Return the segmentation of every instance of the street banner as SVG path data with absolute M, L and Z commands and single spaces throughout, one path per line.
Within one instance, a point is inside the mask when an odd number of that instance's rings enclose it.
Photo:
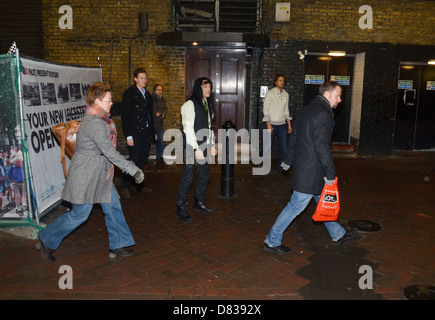
M 21 82 L 22 89 L 24 130 L 26 138 L 30 161 L 30 179 L 33 188 L 35 208 L 40 217 L 45 214 L 47 209 L 59 202 L 65 179 L 61 162 L 60 147 L 51 129 L 55 125 L 62 122 L 67 122 L 74 119 L 80 121 L 85 113 L 87 91 L 94 81 L 102 81 L 102 70 L 98 67 L 86 67 L 58 64 L 47 61 L 21 57 Z M 69 165 L 69 159 L 67 159 L 67 168 Z
M 26 173 L 26 169 L 28 162 L 22 151 L 22 126 L 20 122 L 19 67 L 15 56 L 9 55 L 0 55 L 0 217 L 3 223 L 8 218 L 25 218 L 28 213 L 28 181 Z

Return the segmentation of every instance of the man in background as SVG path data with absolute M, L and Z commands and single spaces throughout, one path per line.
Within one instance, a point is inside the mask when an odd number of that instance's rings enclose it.
M 275 137 L 277 137 L 279 144 L 278 171 L 281 173 L 282 169 L 280 165 L 286 153 L 287 141 L 287 137 L 292 131 L 291 122 L 291 118 L 289 114 L 289 94 L 283 89 L 285 84 L 285 77 L 278 73 L 274 78 L 274 87 L 268 91 L 265 97 L 263 111 L 263 122 L 266 122 L 267 129 L 270 134 L 271 140 L 271 147 Z

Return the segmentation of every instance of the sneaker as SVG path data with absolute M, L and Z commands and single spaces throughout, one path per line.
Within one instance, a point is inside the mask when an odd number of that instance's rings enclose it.
M 124 257 L 133 255 L 135 252 L 135 251 L 131 249 L 119 248 L 117 249 L 109 249 L 109 257 L 111 258 L 115 258 L 118 256 Z
M 270 253 L 286 254 L 291 252 L 292 250 L 292 249 L 283 245 L 272 247 L 265 243 L 264 246 L 264 250 Z
M 337 241 L 334 241 L 334 244 L 337 246 L 339 246 L 343 244 L 344 242 L 353 238 L 358 234 L 358 229 L 356 228 L 352 228 L 348 230 L 347 230 L 344 236 Z

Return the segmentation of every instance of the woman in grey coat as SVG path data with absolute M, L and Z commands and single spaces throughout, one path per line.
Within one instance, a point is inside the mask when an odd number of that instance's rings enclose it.
M 88 90 L 87 102 L 88 106 L 85 111 L 85 115 L 77 134 L 75 152 L 70 165 L 67 179 L 62 194 L 62 199 L 72 203 L 72 210 L 57 218 L 45 228 L 38 233 L 39 241 L 36 248 L 41 249 L 42 258 L 48 262 L 54 262 L 53 251 L 57 249 L 64 238 L 89 218 L 94 203 L 100 203 L 105 216 L 105 221 L 109 237 L 109 257 L 133 255 L 134 251 L 126 248 L 135 244 L 133 237 L 125 220 L 119 199 L 119 196 L 113 183 L 115 165 L 125 172 L 134 176 L 136 183 L 141 183 L 144 178 L 144 174 L 134 163 L 127 160 L 116 150 L 116 127 L 110 117 L 110 111 L 112 104 L 110 85 L 103 82 L 96 82 Z

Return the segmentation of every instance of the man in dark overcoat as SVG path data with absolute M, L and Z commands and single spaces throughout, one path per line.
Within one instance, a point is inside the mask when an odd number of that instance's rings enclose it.
M 155 132 L 152 114 L 153 107 L 151 94 L 146 90 L 147 80 L 147 73 L 143 68 L 139 68 L 134 71 L 134 78 L 135 84 L 131 86 L 124 92 L 122 100 L 122 110 L 121 115 L 123 132 L 126 139 L 129 152 L 129 160 L 134 162 L 136 166 L 143 170 L 149 156 L 150 145 L 155 136 Z M 125 198 L 130 198 L 129 188 L 131 184 L 131 176 L 124 174 L 122 186 L 121 196 Z M 140 191 L 151 192 L 152 190 L 142 185 L 138 188 Z
M 293 129 L 286 155 L 281 165 L 286 171 L 293 165 L 292 180 L 293 193 L 289 202 L 280 214 L 271 229 L 265 241 L 264 249 L 268 252 L 283 254 L 291 252 L 291 249 L 281 244 L 283 234 L 294 218 L 305 209 L 313 197 L 317 203 L 325 183 L 330 185 L 335 181 L 336 171 L 332 156 L 331 147 L 332 132 L 334 127 L 334 122 L 332 109 L 336 108 L 341 101 L 342 87 L 337 81 L 329 81 L 320 86 L 318 95 L 307 105 L 301 109 L 297 116 L 296 123 Z M 324 222 L 326 228 L 335 244 L 339 245 L 352 238 L 358 233 L 357 229 L 346 230 L 337 222 Z

